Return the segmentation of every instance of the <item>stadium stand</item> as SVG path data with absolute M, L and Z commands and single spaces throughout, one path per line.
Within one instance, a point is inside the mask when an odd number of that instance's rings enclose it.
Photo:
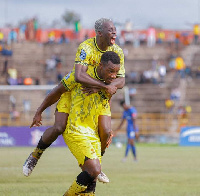
M 173 123 L 174 114 L 178 120 L 178 117 L 175 111 L 169 118 L 165 106 L 165 100 L 170 97 L 172 90 L 178 87 L 182 94 L 182 96 L 179 103 L 175 106 L 177 110 L 180 105 L 186 105 L 192 108 L 191 116 L 199 112 L 198 108 L 200 107 L 199 97 L 200 89 L 198 84 L 200 75 L 200 70 L 199 63 L 200 55 L 198 46 L 192 45 L 183 47 L 180 52 L 184 58 L 187 65 L 190 65 L 191 72 L 184 78 L 176 78 L 176 74 L 169 64 L 170 48 L 166 45 L 157 45 L 153 48 L 149 48 L 145 46 L 135 48 L 131 45 L 124 46 L 128 51 L 125 62 L 126 72 L 126 82 L 129 89 L 133 89 L 135 93 L 131 99 L 131 104 L 137 108 L 139 115 L 139 126 L 142 127 L 144 133 L 149 132 L 145 127 L 150 118 L 152 124 L 158 123 L 159 126 L 164 128 L 160 130 L 166 131 L 166 121 L 171 119 L 170 123 Z M 49 84 L 49 79 L 54 81 L 50 84 L 56 84 L 56 70 L 46 74 L 45 67 L 46 60 L 54 55 L 58 55 L 62 63 L 60 70 L 63 75 L 67 74 L 72 69 L 78 42 L 72 41 L 67 44 L 41 44 L 33 42 L 15 43 L 12 44 L 13 55 L 9 60 L 8 64 L 10 65 L 15 64 L 18 74 L 23 78 L 30 76 L 35 80 L 35 78 L 39 78 L 40 85 L 44 85 Z M 5 121 L 9 117 L 11 105 L 10 107 L 9 95 L 13 95 L 16 99 L 16 110 L 21 114 L 20 117 L 22 119 L 19 123 L 26 124 L 30 122 L 35 111 L 40 103 L 49 91 L 44 90 L 32 91 L 4 91 L 6 90 L 0 92 L 0 96 L 3 103 L 0 112 L 4 114 L 0 117 L 4 119 L 4 123 L 12 123 L 12 121 Z M 133 73 L 140 74 L 147 70 L 151 70 L 153 61 L 155 60 L 155 55 L 158 60 L 163 61 L 166 66 L 167 75 L 166 75 L 164 84 L 156 83 L 155 85 L 151 80 L 145 83 L 141 83 L 139 79 L 133 81 L 128 74 Z M 111 106 L 113 118 L 119 118 L 119 114 L 121 110 L 119 105 L 119 101 L 124 98 L 123 90 L 119 90 L 113 97 Z M 25 118 L 24 105 L 24 100 L 28 100 L 31 104 L 29 114 L 25 122 L 23 120 Z M 1 86 L 6 84 L 6 76 L 2 76 L 0 82 Z M 54 111 L 52 108 L 51 113 L 51 117 L 47 122 L 51 123 Z M 0 56 L 0 61 L 3 65 L 4 60 L 4 56 Z M 158 130 L 155 126 L 151 131 Z M 165 115 L 165 117 L 160 118 L 159 115 Z M 195 119 L 192 124 L 196 124 Z M 160 119 L 164 119 L 162 123 Z M 149 113 L 150 117 L 147 117 Z

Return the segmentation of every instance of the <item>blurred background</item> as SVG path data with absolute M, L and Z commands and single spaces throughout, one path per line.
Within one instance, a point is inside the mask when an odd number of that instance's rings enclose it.
M 116 43 L 123 49 L 125 57 L 126 79 L 126 87 L 116 93 L 113 97 L 111 107 L 113 128 L 119 123 L 123 109 L 119 106 L 120 101 L 124 99 L 137 109 L 138 113 L 137 124 L 140 132 L 140 142 L 179 143 L 180 133 L 183 127 L 197 129 L 193 138 L 187 139 L 197 143 L 193 145 L 200 145 L 200 60 L 200 42 L 199 38 L 200 32 L 200 0 L 165 0 L 161 1 L 151 0 L 126 0 L 122 2 L 118 0 L 107 1 L 103 0 L 99 2 L 87 0 L 81 3 L 76 0 L 50 0 L 46 1 L 42 0 L 29 1 L 23 0 L 2 0 L 0 10 L 0 128 L 0 146 L 9 146 L 18 145 L 11 133 L 17 129 L 22 129 L 30 125 L 36 110 L 50 90 L 72 69 L 78 45 L 86 39 L 95 36 L 94 25 L 95 21 L 102 17 L 111 18 L 115 23 L 117 30 L 117 38 Z M 55 104 L 43 112 L 43 126 L 50 126 L 54 123 Z M 125 142 L 125 126 L 123 128 L 116 142 Z M 35 145 L 40 137 L 35 137 L 29 145 Z M 41 134 L 42 130 L 37 129 L 36 133 Z

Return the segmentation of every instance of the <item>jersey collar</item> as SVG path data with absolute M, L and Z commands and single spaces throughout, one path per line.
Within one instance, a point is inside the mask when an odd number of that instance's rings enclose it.
M 94 68 L 94 69 L 95 76 L 98 80 L 105 81 L 99 77 L 97 73 L 97 67 Z
M 96 37 L 94 37 L 94 42 L 95 46 L 97 49 L 98 50 L 102 53 L 105 53 L 107 51 L 103 51 L 100 49 L 99 48 L 96 41 Z

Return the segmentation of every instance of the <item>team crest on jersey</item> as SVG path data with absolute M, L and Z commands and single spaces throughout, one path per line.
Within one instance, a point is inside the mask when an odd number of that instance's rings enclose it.
M 71 72 L 68 72 L 70 73 L 66 75 L 65 77 L 66 81 L 70 76 Z
M 86 51 L 85 53 L 84 49 L 82 49 L 80 55 L 80 59 L 83 60 L 86 58 Z

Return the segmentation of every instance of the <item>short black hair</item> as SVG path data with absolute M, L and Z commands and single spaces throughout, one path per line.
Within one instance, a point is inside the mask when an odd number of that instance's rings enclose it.
M 110 61 L 114 64 L 120 64 L 120 59 L 118 55 L 119 54 L 114 53 L 116 52 L 110 51 L 106 51 L 102 56 L 101 58 L 101 62 L 107 63 L 106 64 Z
M 125 100 L 121 100 L 120 103 L 120 104 L 123 108 L 124 103 L 125 105 Z

